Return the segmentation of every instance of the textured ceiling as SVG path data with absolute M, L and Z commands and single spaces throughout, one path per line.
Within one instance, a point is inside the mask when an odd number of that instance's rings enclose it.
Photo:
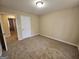
M 34 1 L 37 1 L 35 0 L 0 0 L 0 6 L 2 6 L 8 8 L 17 10 L 31 13 L 39 15 L 42 15 L 52 11 L 59 10 L 67 8 L 70 8 L 75 7 L 79 5 L 79 0 L 43 0 L 45 4 L 46 5 L 42 8 L 38 8 L 34 3 Z

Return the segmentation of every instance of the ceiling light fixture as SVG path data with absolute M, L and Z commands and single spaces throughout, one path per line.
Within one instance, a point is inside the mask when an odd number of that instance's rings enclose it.
M 38 1 L 37 0 L 36 5 L 40 8 L 44 6 L 44 2 L 40 0 L 41 1 Z

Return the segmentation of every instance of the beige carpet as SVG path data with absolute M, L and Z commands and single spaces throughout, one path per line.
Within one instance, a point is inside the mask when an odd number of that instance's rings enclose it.
M 36 37 L 29 38 L 21 41 L 17 41 L 12 43 L 8 43 L 8 49 L 9 47 L 8 55 L 8 59 L 79 59 L 79 56 L 77 48 L 73 46 L 59 42 L 45 37 L 41 36 L 34 36 Z
M 19 40 L 17 38 L 17 34 L 14 30 L 13 33 L 11 30 L 10 35 L 11 36 L 6 38 L 7 40 L 7 44 L 11 44 L 15 42 L 17 41 L 15 40 Z

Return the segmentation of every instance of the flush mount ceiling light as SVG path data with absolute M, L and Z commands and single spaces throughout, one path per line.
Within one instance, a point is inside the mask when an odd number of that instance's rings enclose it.
M 36 6 L 40 8 L 44 6 L 44 2 L 41 0 L 40 0 L 36 2 Z

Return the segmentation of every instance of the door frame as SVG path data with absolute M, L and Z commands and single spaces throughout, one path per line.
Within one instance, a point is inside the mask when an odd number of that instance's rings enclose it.
M 3 24 L 2 20 L 1 22 L 2 18 L 1 16 L 4 15 L 14 15 L 16 18 L 15 22 L 16 22 L 15 26 L 16 26 L 17 38 L 19 41 L 19 31 L 18 27 L 18 23 L 17 19 L 18 21 L 17 15 L 13 14 L 12 14 L 2 13 L 4 14 L 0 14 L 0 19 L 1 26 L 3 35 L 4 41 L 5 41 L 6 51 L 8 51 L 7 43 L 4 30 L 3 28 Z

